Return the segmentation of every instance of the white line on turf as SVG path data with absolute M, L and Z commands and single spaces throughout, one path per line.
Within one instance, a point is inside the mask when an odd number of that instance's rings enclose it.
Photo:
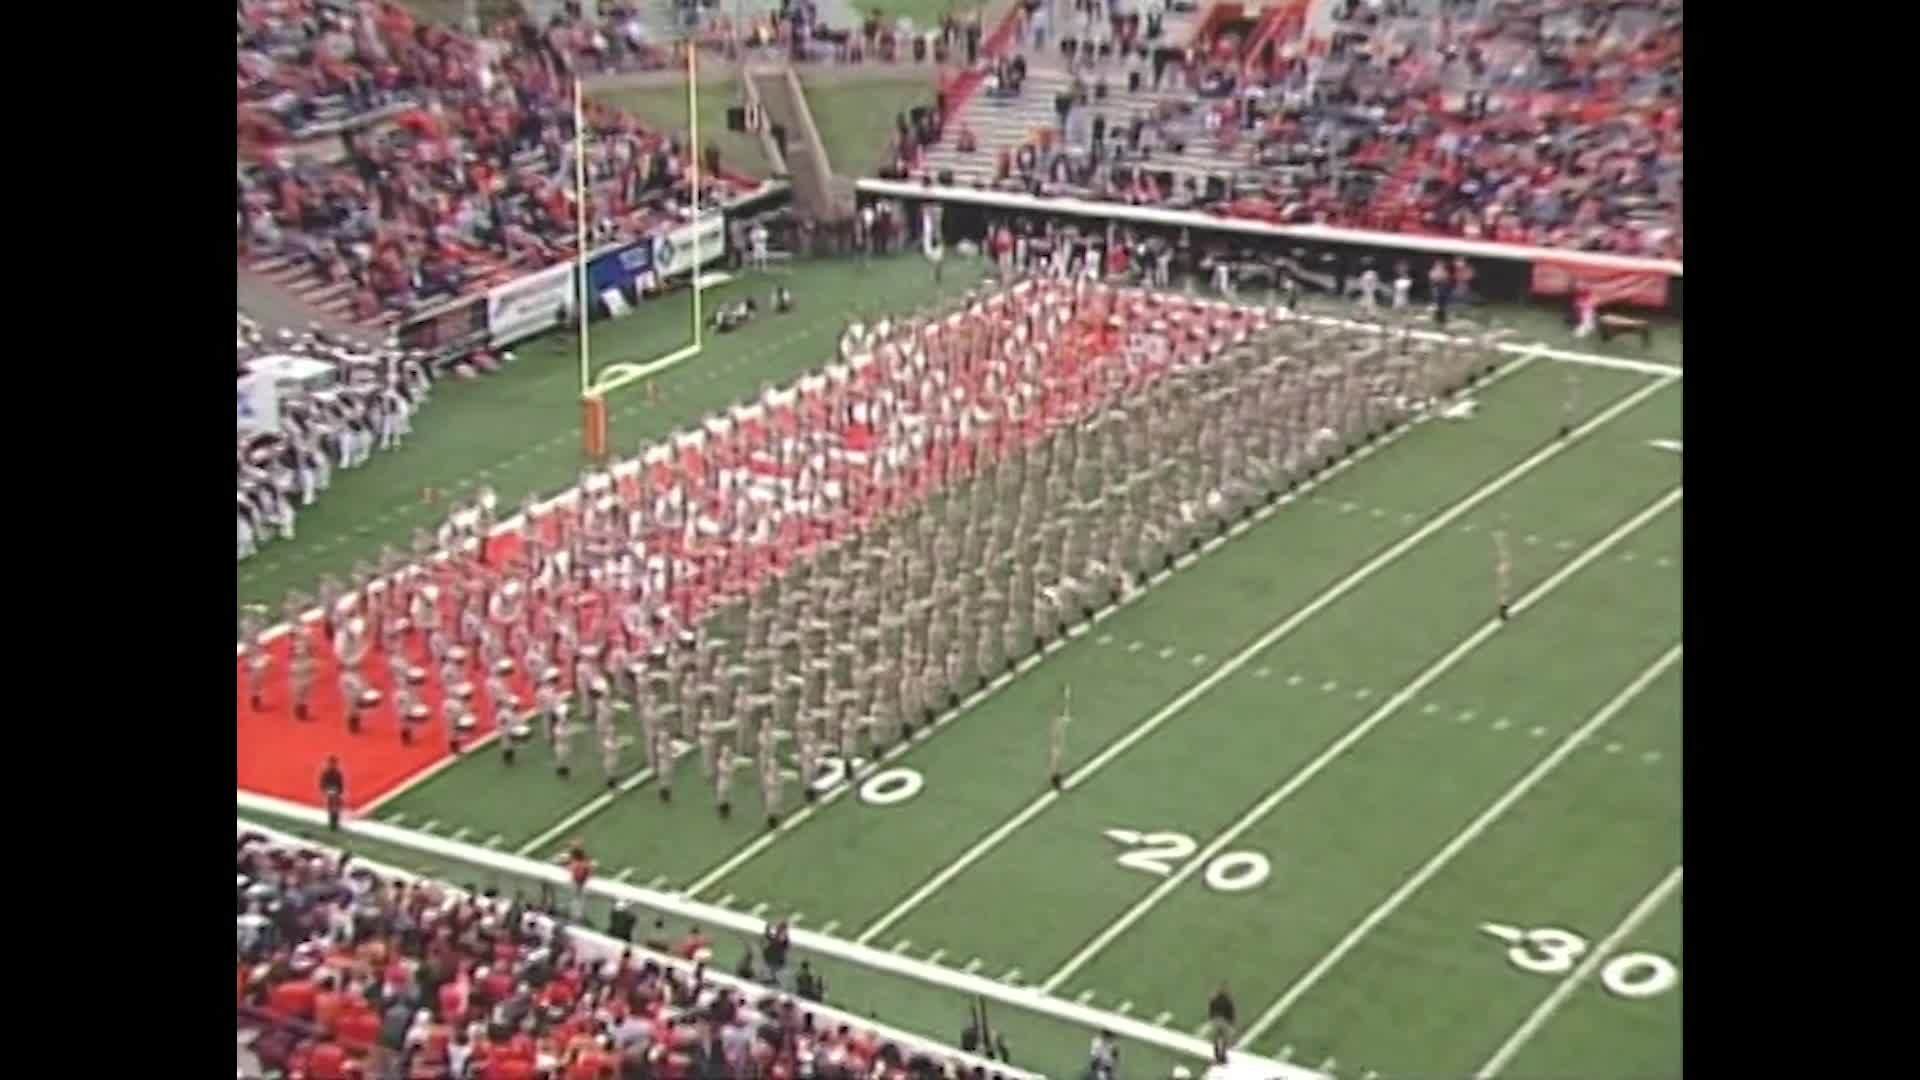
M 623 781 L 611 792 L 602 792 L 548 829 L 530 840 L 515 852 L 519 855 L 529 855 L 550 843 L 608 807 L 620 796 L 635 790 L 652 779 L 655 773 L 649 768 L 644 768 Z M 690 749 L 675 749 L 674 756 L 675 762 L 686 756 Z
M 767 902 L 759 902 L 750 909 L 749 914 L 754 917 L 759 917 L 763 916 L 770 906 Z
M 943 959 L 946 954 L 945 949 L 937 949 L 928 955 L 926 959 L 929 964 L 937 964 Z
M 1243 1049 L 1260 1037 L 1370 934 L 1438 874 L 1574 752 L 1682 658 L 1682 645 L 1676 643 L 1521 777 L 1366 916 L 1327 953 L 1285 991 L 1279 999 L 1246 1028 L 1237 1045 Z
M 1539 1005 L 1475 1074 L 1475 1080 L 1489 1080 L 1503 1070 L 1576 991 L 1609 957 L 1682 883 L 1683 866 L 1676 866 L 1627 915 Z
M 666 875 L 662 874 L 656 876 L 649 880 L 646 887 L 657 890 L 662 889 L 668 882 Z
M 734 893 L 726 893 L 714 902 L 716 906 L 724 908 L 731 906 L 736 899 Z
M 397 826 L 403 825 L 408 816 L 403 812 L 396 812 L 382 819 L 387 824 Z
M 630 866 L 622 868 L 614 877 L 614 880 L 621 882 L 627 882 L 636 872 L 635 868 Z
M 1075 998 L 1076 1003 L 1082 1005 L 1088 1005 L 1095 997 L 1095 991 L 1089 989 L 1084 991 Z
M 1663 378 L 1629 394 L 1576 429 L 1567 439 L 1556 440 L 1452 505 L 1324 591 L 1234 655 L 1073 772 L 1064 782 L 1064 790 L 1071 791 L 1266 650 L 1427 539 L 1536 469 L 1592 431 L 1633 408 L 1673 382 Z M 864 945 L 909 913 L 1053 803 L 1061 793 L 1049 790 L 988 834 L 865 929 L 856 941 Z M 1058 975 L 1046 985 L 1049 991 L 1058 986 Z M 1296 685 L 1297 674 L 1289 678 L 1289 685 Z
M 1164 569 L 1150 576 L 1147 589 L 1137 590 L 1097 611 L 1090 622 L 1096 626 L 1127 608 L 1153 588 L 1231 539 L 1245 533 L 1253 524 L 1266 521 L 1279 510 L 1309 496 L 1321 486 L 1406 436 L 1416 425 L 1409 424 L 1343 458 L 1318 475 L 1236 524 L 1223 536 L 1216 536 L 1201 546 L 1200 553 L 1189 553 L 1176 560 L 1172 569 Z M 817 803 L 803 808 L 782 822 L 778 828 L 764 833 L 690 885 L 683 895 L 691 899 L 757 857 L 781 837 L 797 828 L 855 788 L 842 784 L 828 791 Z M 882 755 L 881 762 L 893 760 L 1009 685 L 1016 676 L 1031 670 L 1065 646 L 1065 639 L 1055 638 L 1039 654 L 1030 654 L 1011 671 L 996 678 L 985 688 L 963 699 L 958 708 L 948 710 L 915 736 L 914 741 L 900 743 Z M 1531 353 L 1524 353 L 1481 381 L 1482 388 L 1518 372 L 1533 360 Z M 1557 445 L 1566 446 L 1584 435 L 1588 429 L 1584 427 Z M 1595 425 L 1611 417 L 1611 411 L 1589 422 Z M 1476 498 L 1491 495 L 1493 491 L 1484 489 Z M 1136 642 L 1129 646 L 1130 653 L 1141 644 Z
M 505 838 L 500 834 L 491 834 L 484 842 L 484 846 L 491 849 L 497 849 L 504 846 Z
M 1124 1016 L 1130 1014 L 1133 1008 L 1133 1002 L 1129 1000 L 1121 1002 L 1116 1008 L 1115 1012 L 1120 1015 Z
M 838 920 L 830 920 L 821 927 L 819 932 L 824 935 L 831 935 L 838 928 L 840 924 Z
M 1133 906 L 1106 927 L 1050 977 L 1042 987 L 1050 992 L 1102 951 L 1235 840 L 1259 822 L 1379 725 L 1507 625 L 1498 619 L 1488 621 L 1354 726 L 1252 809 L 1217 836 Z M 1680 501 L 1684 490 L 1676 487 L 1585 550 L 1519 599 L 1511 608 L 1513 616 L 1523 614 L 1580 570 L 1606 554 L 1611 548 Z
M 419 831 L 430 834 L 434 833 L 440 823 L 437 819 L 430 819 L 419 825 Z
M 1174 1015 L 1171 1011 L 1163 1011 L 1155 1016 L 1153 1023 L 1160 1026 L 1165 1026 L 1173 1019 Z
M 1015 984 L 1019 981 L 1021 974 L 1021 969 L 1016 967 L 1011 969 L 1001 976 L 1000 981 L 1009 984 Z
M 905 954 L 911 950 L 912 944 L 911 939 L 902 939 L 896 942 L 891 951 L 897 955 L 901 955 Z
M 975 957 L 966 964 L 963 970 L 966 974 L 972 974 L 976 973 L 984 966 L 981 958 Z
M 464 841 L 471 832 L 469 828 L 463 826 L 457 829 L 450 835 L 450 839 L 456 842 Z

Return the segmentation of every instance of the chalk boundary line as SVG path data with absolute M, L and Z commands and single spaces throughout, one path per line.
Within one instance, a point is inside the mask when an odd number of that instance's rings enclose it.
M 1436 415 L 1429 411 L 1331 465 L 1319 475 L 1309 479 L 1230 527 L 1226 534 L 1208 539 L 1198 552 L 1180 555 L 1172 570 L 1160 570 L 1150 577 L 1146 587 L 1097 610 L 1091 620 L 1071 627 L 1066 636 L 1049 642 L 1040 652 L 1021 659 L 1013 671 L 996 677 L 984 688 L 966 696 L 956 708 L 946 710 L 925 727 L 916 729 L 912 740 L 924 741 L 965 713 L 986 701 L 1070 640 L 1079 637 L 1204 555 L 1272 516 L 1277 510 L 1311 493 L 1342 472 L 1396 441 Z M 727 874 L 712 869 L 689 885 L 685 895 L 696 896 L 767 848 L 778 835 L 792 830 L 855 786 L 850 777 L 848 784 L 828 791 L 784 820 L 776 833 L 763 834 L 720 864 Z M 613 805 L 618 798 L 644 785 L 654 774 L 649 768 L 621 782 L 615 792 L 598 794 L 518 848 L 516 854 L 529 855 Z M 454 764 L 455 759 L 444 759 L 414 781 L 397 787 L 362 812 L 367 814 Z M 1527 351 L 1474 385 L 1481 390 L 1517 373 L 1536 357 Z M 884 751 L 873 764 L 876 768 L 906 755 L 914 743 L 908 740 Z
M 1205 1061 L 1213 1055 L 1210 1041 L 1132 1017 L 1058 998 L 1033 986 L 1012 986 L 992 978 L 861 945 L 817 931 L 792 926 L 789 934 L 795 948 L 966 995 L 983 997 L 1092 1031 L 1106 1029 L 1121 1037 Z M 564 867 L 363 819 L 345 819 L 341 832 L 508 875 L 550 883 L 565 890 L 573 885 Z M 601 898 L 628 902 L 687 921 L 758 939 L 768 922 L 738 911 L 598 876 L 588 881 L 584 891 Z M 235 794 L 239 828 L 273 829 L 245 819 L 247 810 L 324 829 L 327 815 L 315 807 L 242 791 Z M 1230 1062 L 1276 1080 L 1332 1080 L 1317 1072 L 1236 1050 L 1229 1052 Z
M 1475 1074 L 1475 1080 L 1490 1080 L 1508 1065 L 1512 1060 L 1552 1018 L 1571 996 L 1616 949 L 1649 918 L 1682 883 L 1684 864 L 1674 867 L 1586 957 L 1570 975 L 1559 983 Z
M 1270 815 L 1279 806 L 1419 694 L 1501 630 L 1507 623 L 1496 616 L 1486 622 L 1350 729 L 1201 848 L 1180 867 L 1109 924 L 1050 976 L 1042 987 L 1053 989 L 1091 961 L 1236 839 Z M 1522 614 L 1629 536 L 1682 500 L 1683 488 L 1677 486 L 1567 562 L 1512 605 L 1514 615 Z
M 1493 825 L 1617 715 L 1638 700 L 1645 690 L 1682 660 L 1683 644 L 1676 642 L 1533 766 L 1415 871 L 1292 984 L 1242 1034 L 1235 1045 L 1245 1048 L 1260 1038 L 1372 932 L 1395 913 Z
M 1609 423 L 1674 384 L 1674 379 L 1662 376 L 1630 392 L 1570 432 L 1566 438 L 1554 440 L 1452 505 L 1321 593 L 1314 600 L 1262 634 L 1069 775 L 1062 786 L 1071 791 L 1273 645 L 1439 531 Z M 869 941 L 895 924 L 984 857 L 1062 796 L 1050 789 L 996 827 L 868 926 L 858 940 Z
M 1432 409 L 1336 463 L 1230 527 L 1225 533 L 1212 537 L 1199 548 L 1176 559 L 1172 568 L 1159 571 L 1149 577 L 1147 586 L 1100 609 L 1089 621 L 1074 626 L 1065 636 L 1049 641 L 1043 649 L 1022 659 L 1013 670 L 995 677 L 987 686 L 965 697 L 958 707 L 941 714 L 923 735 L 917 730 L 914 738 L 921 740 L 981 704 L 1074 640 L 1079 638 L 1188 566 L 1271 517 L 1281 508 L 1318 489 L 1321 485 L 1400 439 L 1439 414 Z M 700 877 L 685 890 L 689 897 L 698 895 L 765 851 L 773 842 L 852 789 L 849 785 L 834 790 L 782 823 L 779 829 L 762 835 Z M 1473 385 L 1482 390 L 1520 371 L 1535 359 L 1530 350 Z M 905 754 L 912 744 L 903 742 L 882 755 L 877 764 L 883 764 Z M 864 932 L 859 940 L 864 944 L 886 928 Z M 1050 790 L 1042 797 L 1050 800 L 1055 795 Z M 1065 784 L 1070 788 L 1076 781 L 1070 777 Z

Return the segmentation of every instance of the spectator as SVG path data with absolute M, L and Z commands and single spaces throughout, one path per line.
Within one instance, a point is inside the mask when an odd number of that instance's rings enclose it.
M 824 1003 L 826 999 L 826 982 L 812 970 L 809 961 L 803 959 L 796 974 L 795 992 L 801 999 L 816 1003 Z

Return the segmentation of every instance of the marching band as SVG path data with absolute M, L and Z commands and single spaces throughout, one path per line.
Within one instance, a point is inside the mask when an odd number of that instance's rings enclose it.
M 318 661 L 334 672 L 348 730 L 379 738 L 384 680 L 402 738 L 439 723 L 457 751 L 485 717 L 500 730 L 503 763 L 541 737 L 562 781 L 571 776 L 571 739 L 591 721 L 609 789 L 650 777 L 664 803 L 671 799 L 676 759 L 696 751 L 719 814 L 730 815 L 733 771 L 752 769 L 770 827 L 779 825 L 787 781 L 811 801 L 823 776 L 854 778 L 1023 659 L 1069 634 L 1102 607 L 1124 601 L 1183 554 L 1364 442 L 1423 413 L 1491 367 L 1486 340 L 1414 341 L 1410 323 L 1327 326 L 1270 306 L 1245 306 L 1072 281 L 1029 281 L 907 319 L 847 328 L 839 363 L 613 468 L 588 470 L 575 492 L 543 507 L 530 502 L 491 530 L 492 493 L 456 510 L 458 526 L 416 536 L 413 561 L 394 553 L 318 590 L 325 633 L 293 633 L 287 684 L 298 716 L 307 720 Z M 252 708 L 273 695 L 257 618 L 243 626 L 242 661 Z M 1047 783 L 1060 786 L 1070 706 L 1049 722 Z M 638 741 L 647 770 L 622 779 L 621 749 Z

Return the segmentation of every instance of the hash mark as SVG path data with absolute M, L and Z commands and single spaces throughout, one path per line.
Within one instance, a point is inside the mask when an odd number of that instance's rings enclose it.
M 911 949 L 912 943 L 910 939 L 902 939 L 894 945 L 891 951 L 897 955 L 905 954 Z
M 1472 710 L 1463 710 L 1456 718 L 1459 723 L 1469 723 L 1478 715 Z
M 1202 666 L 1207 660 L 1206 654 L 1202 653 L 1193 656 L 1191 663 L 1194 667 Z
M 384 823 L 397 826 L 402 824 L 406 819 L 407 815 L 403 812 L 396 812 L 383 819 Z
M 1287 686 L 1298 686 L 1304 681 L 1303 676 L 1298 673 L 1293 673 L 1288 677 Z
M 715 902 L 716 905 L 723 908 L 729 907 L 735 900 L 735 895 L 731 893 L 726 893 Z
M 1142 649 L 1143 643 L 1137 640 L 1129 643 L 1126 651 L 1130 653 L 1137 653 Z
M 1261 667 L 1254 672 L 1256 678 L 1265 679 L 1271 675 L 1271 669 L 1267 667 Z
M 454 832 L 450 837 L 451 840 L 457 842 L 464 840 L 470 833 L 470 829 L 466 827 L 461 827 Z
M 1134 1003 L 1129 1000 L 1120 1003 L 1115 1010 L 1119 1015 L 1128 1015 L 1131 1011 Z
M 1505 717 L 1500 717 L 1493 722 L 1492 729 L 1496 731 L 1502 731 L 1507 729 L 1511 724 L 1510 718 Z
M 1642 756 L 1642 760 L 1648 764 L 1653 764 L 1660 760 L 1661 756 L 1660 752 L 1656 751 L 1648 751 Z
M 1077 1004 L 1085 1006 L 1095 998 L 1095 991 L 1090 989 L 1084 991 L 1075 999 Z
M 630 866 L 622 869 L 615 875 L 614 880 L 623 883 L 629 880 L 633 874 L 637 872 L 635 868 Z
M 1606 745 L 1606 752 L 1613 754 L 1619 754 L 1623 749 L 1622 743 L 1613 742 Z
M 1291 1060 L 1294 1053 L 1294 1049 L 1290 1043 L 1282 1047 L 1275 1056 L 1276 1060 L 1284 1063 Z
M 1017 967 L 1010 970 L 1001 977 L 1000 981 L 1009 984 L 1017 984 L 1021 974 L 1021 970 Z
M 1439 710 L 1437 703 L 1429 702 L 1422 706 L 1422 713 L 1425 715 L 1435 715 Z
M 838 920 L 831 920 L 820 928 L 820 933 L 824 935 L 830 935 L 838 928 L 840 924 Z
M 972 974 L 977 972 L 983 966 L 983 962 L 977 957 L 970 960 L 963 970 L 967 974 Z
M 1323 693 L 1330 693 L 1337 689 L 1338 685 L 1336 680 L 1327 680 L 1320 688 Z
M 665 874 L 660 874 L 649 880 L 646 887 L 653 889 L 660 889 L 668 884 L 668 879 Z
M 1102 634 L 1095 642 L 1102 646 L 1109 645 L 1113 640 L 1113 636 L 1110 634 Z
M 1166 1026 L 1168 1022 L 1172 1019 L 1174 1014 L 1170 1011 L 1163 1011 L 1154 1018 L 1153 1023 L 1159 1026 Z
M 1358 507 L 1357 503 L 1350 501 L 1341 503 L 1340 512 L 1344 514 L 1354 512 Z
M 497 849 L 504 845 L 505 839 L 502 835 L 497 833 L 489 836 L 484 842 L 484 846 L 490 849 Z
M 1171 658 L 1174 654 L 1175 650 L 1172 646 L 1166 646 L 1161 649 L 1158 654 L 1159 659 L 1164 660 Z
M 1371 516 L 1375 518 L 1380 518 L 1384 516 L 1385 512 L 1381 507 L 1373 507 L 1370 511 Z
M 945 949 L 937 949 L 927 957 L 927 963 L 932 964 L 938 964 L 945 955 Z
M 1524 543 L 1530 546 L 1538 545 L 1540 541 L 1540 537 L 1534 534 L 1527 534 L 1524 538 Z
M 429 833 L 433 833 L 440 824 L 437 819 L 430 819 L 419 826 L 419 831 Z
M 767 902 L 760 902 L 749 911 L 749 915 L 753 917 L 760 917 L 765 913 L 769 906 Z
M 1356 700 L 1366 700 L 1372 696 L 1373 692 L 1371 688 L 1367 687 L 1356 688 L 1355 695 Z
M 1573 541 L 1569 538 L 1561 538 L 1554 546 L 1559 550 L 1563 551 L 1572 550 L 1575 545 Z

